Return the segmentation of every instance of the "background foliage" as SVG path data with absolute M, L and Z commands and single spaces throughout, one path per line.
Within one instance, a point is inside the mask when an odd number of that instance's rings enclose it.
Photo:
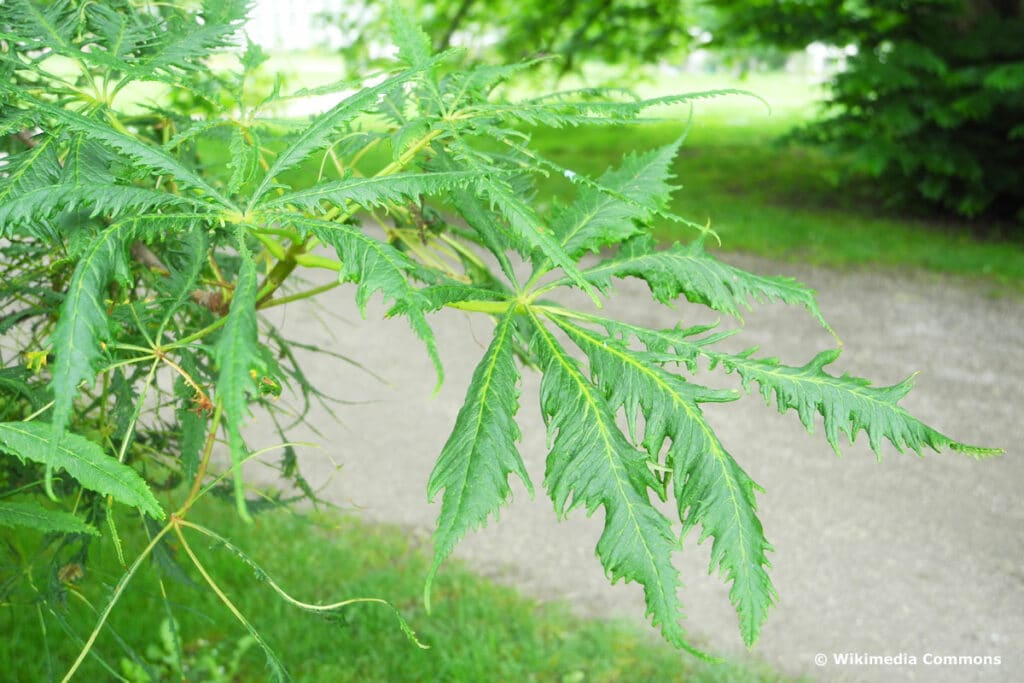
M 1013 0 L 933 0 L 862 2 L 844 0 L 725 2 L 712 3 L 721 10 L 718 26 L 724 41 L 799 48 L 814 40 L 858 47 L 846 71 L 836 74 L 831 82 L 829 104 L 822 120 L 809 126 L 802 135 L 850 153 L 857 168 L 878 179 L 880 192 L 888 199 L 906 206 L 918 199 L 964 216 L 991 215 L 1024 221 L 1024 96 L 1024 4 Z

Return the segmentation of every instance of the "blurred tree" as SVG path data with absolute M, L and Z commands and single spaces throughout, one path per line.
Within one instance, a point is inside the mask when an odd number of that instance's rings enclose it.
M 858 52 L 831 82 L 831 95 L 822 119 L 803 130 L 801 136 L 834 145 L 853 154 L 854 167 L 879 179 L 889 200 L 905 205 L 921 199 L 965 216 L 992 215 L 1011 217 L 1024 224 L 1024 0 L 710 0 L 707 4 L 718 11 L 714 42 L 727 45 L 766 44 L 799 49 L 814 41 L 858 47 Z
M 574 69 L 583 61 L 594 59 L 612 63 L 650 63 L 689 44 L 687 10 L 694 3 L 677 0 L 511 0 L 407 0 L 438 50 L 466 43 L 492 52 L 506 61 L 545 56 L 558 56 L 562 75 Z M 365 0 L 347 4 L 344 11 L 332 17 L 352 39 L 348 41 L 354 57 L 365 57 L 368 35 L 387 35 L 385 3 Z

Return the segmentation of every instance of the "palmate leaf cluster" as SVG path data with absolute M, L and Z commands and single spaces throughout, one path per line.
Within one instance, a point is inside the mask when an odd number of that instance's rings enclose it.
M 259 453 L 246 442 L 245 426 L 255 413 L 279 426 L 283 441 L 294 419 L 274 401 L 284 390 L 300 397 L 300 421 L 322 394 L 296 361 L 295 348 L 310 348 L 262 322 L 259 310 L 318 295 L 327 288 L 302 285 L 303 269 L 330 268 L 362 309 L 378 294 L 409 325 L 444 378 L 430 315 L 449 306 L 494 319 L 494 330 L 426 489 L 440 500 L 433 565 L 425 589 L 463 535 L 487 522 L 510 499 L 512 474 L 532 493 L 535 487 L 517 449 L 519 409 L 541 409 L 550 442 L 542 484 L 560 517 L 579 507 L 605 518 L 596 554 L 610 577 L 642 584 L 649 617 L 671 643 L 694 652 L 682 627 L 681 579 L 672 559 L 691 528 L 712 539 L 710 565 L 728 581 L 743 640 L 752 646 L 777 596 L 768 574 L 770 545 L 757 515 L 757 487 L 705 420 L 702 405 L 736 400 L 741 393 L 706 388 L 697 373 L 721 368 L 811 428 L 820 414 L 829 444 L 864 431 L 876 453 L 885 439 L 900 449 L 947 448 L 978 456 L 990 453 L 954 441 L 920 422 L 898 405 L 910 383 L 884 388 L 825 370 L 839 352 L 826 350 L 799 368 L 752 353 L 724 353 L 716 345 L 736 330 L 711 327 L 650 329 L 598 314 L 621 278 L 643 279 L 658 305 L 686 300 L 736 319 L 755 303 L 773 301 L 800 306 L 827 328 L 811 290 L 790 279 L 755 275 L 721 262 L 704 248 L 715 235 L 668 210 L 681 138 L 662 148 L 632 155 L 594 180 L 561 168 L 529 149 L 528 123 L 564 127 L 637 121 L 647 108 L 717 94 L 693 93 L 650 101 L 600 99 L 609 93 L 564 93 L 511 104 L 494 98 L 493 90 L 522 67 L 460 66 L 458 52 L 434 53 L 425 35 L 397 8 L 390 15 L 399 57 L 365 86 L 339 88 L 336 105 L 307 122 L 279 122 L 263 116 L 247 90 L 263 57 L 249 44 L 236 75 L 218 76 L 234 104 L 207 117 L 149 101 L 143 115 L 123 113 L 121 92 L 140 80 L 206 97 L 196 78 L 205 58 L 229 41 L 246 9 L 241 3 L 205 1 L 199 14 L 158 5 L 145 12 L 128 3 L 18 2 L 0 9 L 2 127 L 9 150 L 0 162 L 0 248 L 4 253 L 0 441 L 0 524 L 63 534 L 51 572 L 105 528 L 116 539 L 114 505 L 133 507 L 160 530 L 140 559 L 174 533 L 186 549 L 187 511 L 207 491 L 230 498 L 246 519 L 267 506 L 244 480 L 242 464 Z M 573 179 L 576 196 L 548 206 L 531 198 L 551 172 Z M 649 234 L 654 221 L 676 225 L 690 240 L 662 248 Z M 543 373 L 540 396 L 519 396 L 520 371 L 526 365 Z M 281 470 L 312 496 L 288 444 Z M 594 305 L 586 310 L 563 306 L 559 291 L 582 290 Z M 175 514 L 158 490 L 188 492 Z M 213 453 L 220 437 L 230 457 L 222 469 Z M 665 516 L 656 501 L 672 500 L 675 513 Z M 284 96 L 275 88 L 263 104 Z

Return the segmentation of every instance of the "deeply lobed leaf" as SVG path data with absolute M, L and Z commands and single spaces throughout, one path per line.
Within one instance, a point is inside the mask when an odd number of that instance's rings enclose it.
M 685 245 L 676 243 L 669 249 L 657 250 L 652 236 L 644 235 L 633 239 L 623 245 L 617 255 L 584 272 L 584 276 L 605 291 L 611 288 L 611 278 L 637 277 L 647 283 L 655 299 L 662 303 L 668 304 L 681 295 L 693 303 L 699 303 L 742 320 L 741 309 L 751 310 L 751 302 L 779 301 L 804 306 L 824 328 L 831 330 L 818 308 L 813 291 L 793 279 L 757 275 L 722 263 L 705 251 L 702 238 Z
M 918 453 L 926 446 L 936 451 L 946 448 L 977 457 L 983 457 L 1000 454 L 1002 450 L 976 447 L 955 441 L 919 421 L 897 404 L 912 389 L 912 377 L 889 387 L 873 387 L 868 380 L 844 374 L 838 377 L 825 372 L 824 367 L 837 360 L 840 350 L 825 350 L 801 368 L 786 366 L 771 358 L 763 359 L 754 358 L 749 354 L 709 354 L 713 361 L 742 377 L 744 389 L 750 390 L 750 382 L 756 382 L 764 399 L 770 404 L 773 392 L 780 414 L 793 409 L 808 432 L 813 431 L 815 413 L 823 417 L 826 438 L 834 450 L 839 454 L 839 432 L 845 433 L 852 443 L 861 430 L 867 433 L 871 449 L 880 457 L 881 440 L 885 438 L 901 452 L 907 447 Z
M 41 187 L 19 194 L 17 198 L 0 205 L 0 235 L 10 227 L 47 218 L 58 210 L 69 208 L 90 209 L 93 216 L 102 214 L 111 218 L 116 218 L 125 213 L 135 215 L 139 212 L 150 211 L 156 208 L 202 210 L 208 207 L 204 202 L 152 189 L 120 185 L 111 183 L 103 184 L 90 183 L 81 185 L 62 183 Z
M 531 316 L 535 330 L 533 347 L 542 363 L 541 410 L 547 424 L 551 446 L 547 459 L 545 485 L 560 517 L 581 503 L 590 514 L 599 506 L 605 509 L 605 525 L 597 547 L 598 556 L 613 582 L 623 578 L 643 585 L 648 615 L 669 642 L 702 657 L 707 657 L 687 642 L 685 634 L 679 623 L 681 608 L 677 594 L 682 582 L 671 560 L 679 542 L 669 522 L 652 504 L 647 491 L 661 487 L 647 466 L 647 458 L 632 446 L 616 425 L 613 411 L 599 389 L 588 380 L 577 363 L 535 316 Z
M 518 375 L 513 356 L 513 315 L 510 311 L 499 319 L 491 342 L 474 373 L 451 434 L 443 448 L 428 482 L 427 492 L 430 502 L 443 489 L 442 507 L 434 535 L 434 558 L 424 589 L 428 610 L 430 586 L 439 567 L 465 533 L 484 524 L 489 516 L 494 515 L 510 496 L 509 475 L 516 474 L 533 495 L 532 485 L 515 445 L 521 436 L 514 418 L 518 408 Z
M 323 201 L 343 207 L 349 202 L 364 208 L 368 208 L 423 195 L 437 195 L 457 187 L 469 185 L 475 181 L 471 173 L 454 171 L 432 173 L 406 173 L 372 177 L 349 176 L 339 180 L 320 183 L 310 188 L 286 193 L 280 197 L 263 203 L 263 209 L 282 209 L 286 207 L 293 207 L 309 212 L 318 212 Z
M 47 104 L 18 90 L 14 92 L 18 98 L 26 101 L 35 109 L 74 131 L 87 136 L 97 143 L 101 143 L 130 158 L 138 166 L 156 175 L 168 175 L 186 187 L 197 190 L 212 199 L 223 208 L 230 209 L 235 206 L 216 190 L 196 171 L 190 168 L 161 147 L 152 145 L 120 131 L 101 121 L 68 109 Z M 9 90 L 10 86 L 0 83 L 0 87 Z
M 413 80 L 419 77 L 421 73 L 442 60 L 445 55 L 438 55 L 425 62 L 386 79 L 377 85 L 363 88 L 343 100 L 330 110 L 315 118 L 311 124 L 297 135 L 290 145 L 279 154 L 251 196 L 250 203 L 254 207 L 260 205 L 263 198 L 272 186 L 273 180 L 285 171 L 297 165 L 314 152 L 327 146 L 336 130 L 349 123 L 357 116 L 376 104 L 379 98 Z
M 76 266 L 63 301 L 51 339 L 55 357 L 50 385 L 54 395 L 52 419 L 54 433 L 53 448 L 57 445 L 70 420 L 73 402 L 78 393 L 79 383 L 92 381 L 96 374 L 95 365 L 102 355 L 101 344 L 111 340 L 110 324 L 105 305 L 106 288 L 113 276 L 119 261 L 123 261 L 125 243 L 133 236 L 131 227 L 112 226 L 99 234 L 88 246 Z
M 228 435 L 233 468 L 236 505 L 242 517 L 247 518 L 241 466 L 248 454 L 241 432 L 241 427 L 249 414 L 249 395 L 257 395 L 256 384 L 266 370 L 257 336 L 256 302 L 257 298 L 257 282 L 256 267 L 240 233 L 237 244 L 240 261 L 238 277 L 225 324 L 214 350 L 214 357 L 218 366 L 216 396 L 226 416 L 225 424 Z
M 567 253 L 576 259 L 588 250 L 597 253 L 600 249 L 614 245 L 642 232 L 641 222 L 648 218 L 652 210 L 664 207 L 673 188 L 668 182 L 672 163 L 682 142 L 681 138 L 666 146 L 641 155 L 628 155 L 620 167 L 606 172 L 597 180 L 597 185 L 608 190 L 604 192 L 589 186 L 583 186 L 574 202 L 553 219 L 551 227 Z
M 591 373 L 612 410 L 624 410 L 631 433 L 636 434 L 638 416 L 644 417 L 642 443 L 649 456 L 656 461 L 666 439 L 671 441 L 666 456 L 666 464 L 672 474 L 673 492 L 684 534 L 699 523 L 703 527 L 700 540 L 712 536 L 711 569 L 718 568 L 731 585 L 730 597 L 739 617 L 741 633 L 748 648 L 756 642 L 769 608 L 778 597 L 767 572 L 769 564 L 765 553 L 771 549 L 756 513 L 755 491 L 760 490 L 724 448 L 703 416 L 699 403 L 736 400 L 735 393 L 710 390 L 690 383 L 660 367 L 657 356 L 631 350 L 620 341 L 588 330 L 563 319 L 555 318 L 555 322 L 590 359 Z

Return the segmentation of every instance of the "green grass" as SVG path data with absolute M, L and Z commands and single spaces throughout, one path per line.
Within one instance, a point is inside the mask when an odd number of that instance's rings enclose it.
M 622 623 L 588 621 L 572 616 L 563 604 L 541 604 L 476 576 L 453 561 L 434 583 L 433 612 L 427 616 L 422 603 L 423 580 L 429 565 L 426 554 L 398 529 L 370 525 L 337 514 L 301 516 L 279 511 L 259 516 L 254 527 L 239 523 L 226 505 L 206 504 L 194 517 L 236 542 L 284 588 L 300 600 L 323 604 L 351 597 L 383 597 L 391 600 L 430 649 L 420 650 L 401 633 L 393 612 L 381 604 L 355 604 L 326 619 L 286 605 L 237 556 L 194 533 L 186 537 L 210 574 L 276 650 L 296 681 L 354 681 L 775 681 L 781 678 L 767 667 L 735 664 L 711 665 L 699 662 Z M 49 635 L 45 643 L 40 634 L 40 621 L 27 593 L 21 592 L 0 604 L 0 658 L 3 681 L 43 681 L 62 677 L 94 622 L 75 595 L 39 606 Z M 164 574 L 170 606 L 181 627 L 186 661 L 196 663 L 211 654 L 224 666 L 245 640 L 246 632 L 209 590 L 198 573 L 190 568 L 184 575 Z M 113 636 L 114 632 L 151 666 L 167 655 L 160 645 L 159 626 L 166 616 L 153 566 L 147 564 L 122 598 L 109 621 L 114 630 L 100 635 L 95 651 L 116 671 L 125 655 Z M 98 608 L 121 573 L 112 546 L 106 538 L 92 550 L 79 590 Z M 28 532 L 13 534 L 4 529 L 5 551 L 0 553 L 0 584 L 15 573 L 12 549 L 30 557 L 38 548 L 42 536 Z M 258 647 L 245 648 L 236 680 L 264 680 L 268 672 Z M 112 680 L 94 657 L 83 664 L 76 681 Z M 124 519 L 120 523 L 129 560 L 145 543 Z M 37 586 L 46 586 L 49 579 L 42 570 L 33 573 Z M 167 549 L 187 563 L 183 549 L 173 542 Z M 55 614 L 66 620 L 70 633 L 63 633 Z

